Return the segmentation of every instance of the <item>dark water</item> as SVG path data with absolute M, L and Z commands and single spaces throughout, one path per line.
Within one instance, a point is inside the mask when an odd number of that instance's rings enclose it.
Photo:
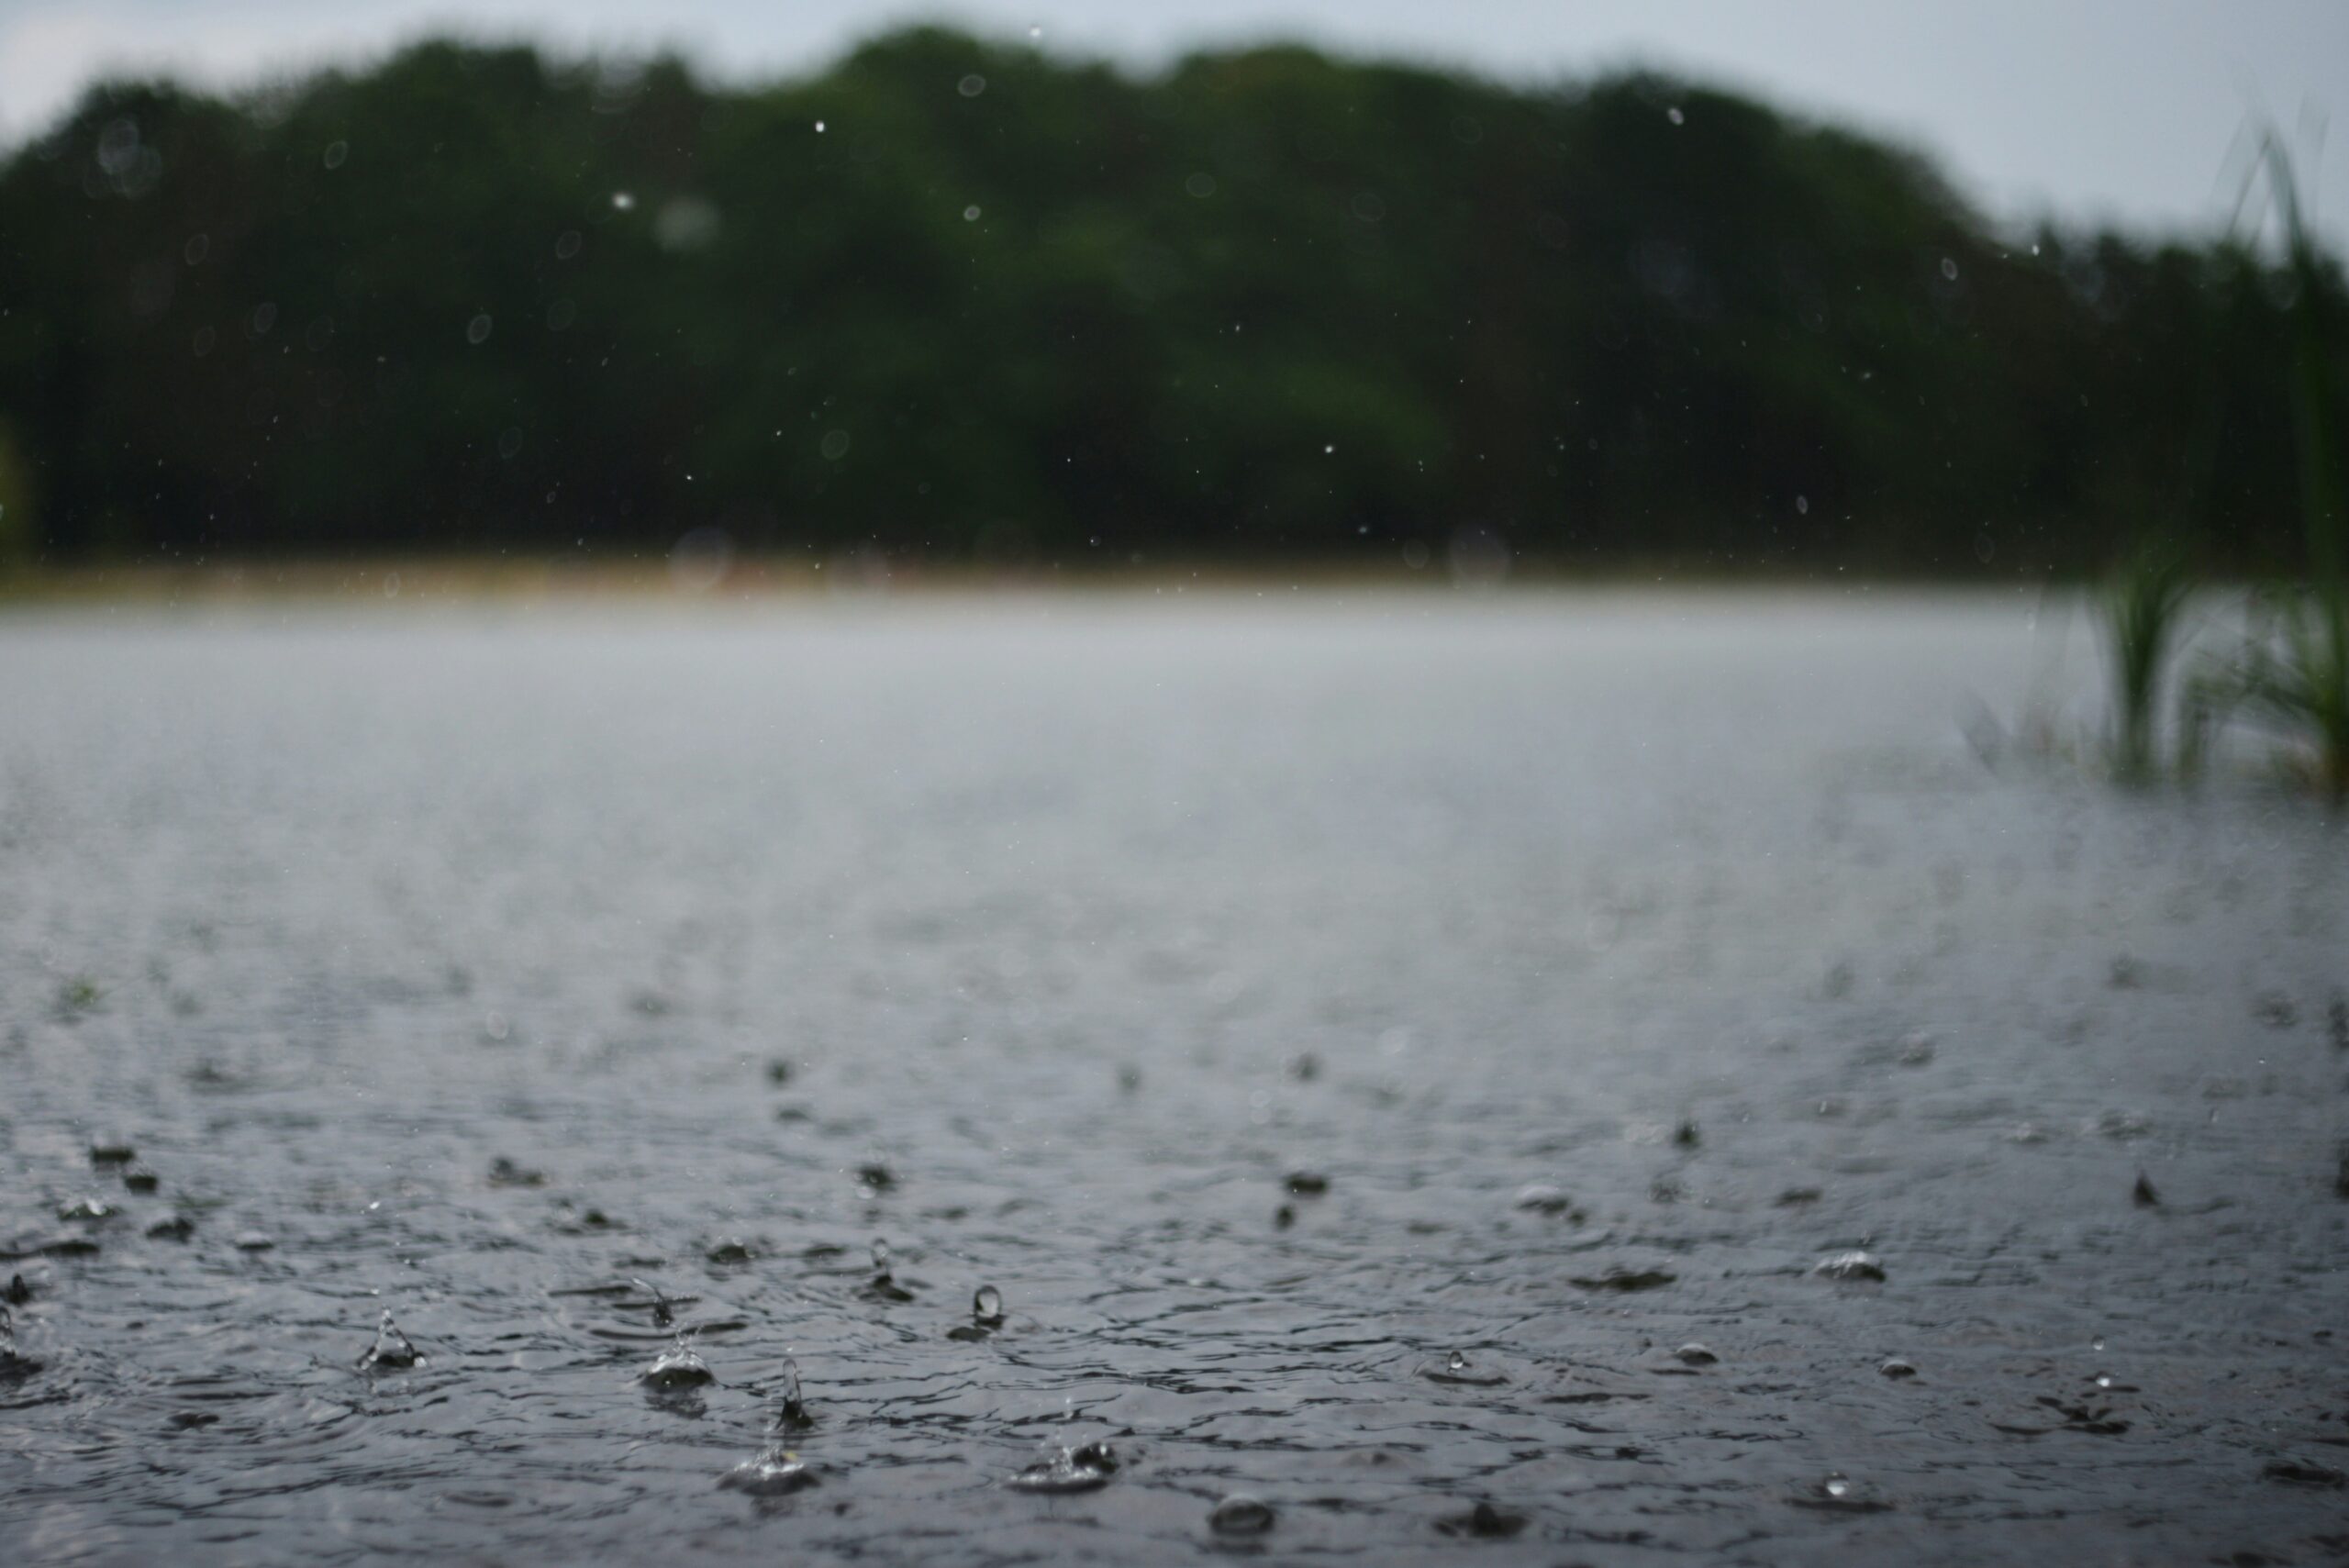
M 1057 600 L 684 614 L 650 607 L 27 615 L 0 622 L 0 1230 L 29 1290 L 0 1385 L 0 1558 L 10 1562 L 1124 1560 L 1470 1557 L 1489 1562 L 2335 1562 L 2349 1552 L 2349 1291 L 2337 1148 L 2349 1122 L 2349 851 L 2314 807 L 2240 778 L 2189 799 L 2127 797 L 2065 769 L 1985 770 L 1951 718 L 1969 689 L 2005 707 L 2082 666 L 2018 599 L 1290 598 L 1179 603 Z M 718 1482 L 763 1447 L 794 1360 L 811 1425 L 785 1436 L 817 1484 L 762 1497 Z M 1074 1494 L 1006 1485 L 1058 1447 L 1108 1440 L 1119 1467 Z M 662 1391 L 640 1377 L 685 1327 L 713 1381 Z M 1270 1505 L 1269 1534 L 1216 1535 L 1209 1510 L 1235 1492 Z M 359 1368 L 388 1308 L 424 1362 Z M 92 1162 L 92 1140 L 132 1144 L 153 1193 Z M 1880 1283 L 1809 1273 L 1851 1249 L 1880 1261 Z M 973 1332 L 978 1286 L 1000 1289 L 1005 1321 Z M 894 1289 L 873 1288 L 873 1240 L 887 1239 Z

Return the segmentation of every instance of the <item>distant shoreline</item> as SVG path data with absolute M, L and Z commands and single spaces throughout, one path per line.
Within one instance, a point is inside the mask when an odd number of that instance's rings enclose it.
M 2060 573 L 2006 576 L 1810 567 L 1522 562 L 1498 578 L 1463 580 L 1439 562 L 1421 566 L 1321 561 L 1106 563 L 1001 568 L 841 560 L 822 562 L 802 554 L 739 556 L 720 573 L 675 568 L 666 557 L 456 555 L 261 559 L 184 564 L 145 562 L 25 568 L 0 574 L 0 610 L 87 604 L 234 604 L 291 600 L 404 601 L 651 599 L 686 603 L 911 595 L 1234 594 L 1256 590 L 1431 594 L 1586 590 L 1931 591 L 1985 593 L 2078 588 L 2086 580 Z

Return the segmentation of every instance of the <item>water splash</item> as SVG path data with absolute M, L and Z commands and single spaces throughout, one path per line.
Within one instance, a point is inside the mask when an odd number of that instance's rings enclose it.
M 777 1445 L 769 1447 L 721 1474 L 717 1484 L 721 1488 L 741 1491 L 752 1496 L 766 1497 L 784 1496 L 818 1485 L 815 1470 L 795 1453 Z
M 690 1347 L 685 1331 L 681 1329 L 674 1345 L 659 1356 L 640 1375 L 639 1381 L 649 1388 L 658 1391 L 674 1391 L 705 1386 L 714 1382 L 714 1375 L 705 1360 Z
M 776 1431 L 806 1429 L 815 1424 L 805 1405 L 799 1369 L 795 1358 L 785 1356 L 780 1370 L 777 1409 L 772 1423 Z
M 1025 1467 L 1005 1481 L 1010 1489 L 1038 1494 L 1057 1495 L 1090 1491 L 1105 1486 L 1119 1467 L 1114 1452 L 1107 1442 L 1096 1441 L 1080 1445 L 1059 1447 L 1045 1458 Z
M 426 1361 L 414 1343 L 397 1326 L 391 1311 L 385 1308 L 381 1315 L 374 1342 L 357 1362 L 359 1369 L 367 1372 L 416 1369 L 426 1365 Z

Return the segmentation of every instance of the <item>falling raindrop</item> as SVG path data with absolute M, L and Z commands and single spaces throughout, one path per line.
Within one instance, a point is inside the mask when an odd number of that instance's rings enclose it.
M 1005 1318 L 1001 1293 L 993 1285 L 983 1285 L 974 1294 L 973 1315 L 975 1321 L 983 1325 L 992 1326 L 1001 1323 Z
M 490 315 L 484 312 L 474 315 L 468 323 L 465 333 L 468 343 L 476 346 L 486 340 L 493 328 L 493 321 Z
M 980 206 L 974 204 L 966 206 L 963 212 L 963 220 L 967 222 L 974 222 L 980 217 L 982 211 Z
M 614 208 L 620 211 L 628 211 L 632 209 L 635 204 L 633 194 L 624 191 L 613 193 L 610 203 Z
M 1667 111 L 1667 117 L 1670 123 L 1676 127 L 1685 124 L 1685 115 L 1682 109 L 1676 106 L 1670 107 Z
M 1957 263 L 1951 258 L 1945 257 L 1941 261 L 1940 268 L 1942 274 L 1946 281 L 1954 282 L 1957 279 L 1959 271 Z
M 974 72 L 963 77 L 958 83 L 957 91 L 963 98 L 974 98 L 985 92 L 987 83 L 985 77 Z

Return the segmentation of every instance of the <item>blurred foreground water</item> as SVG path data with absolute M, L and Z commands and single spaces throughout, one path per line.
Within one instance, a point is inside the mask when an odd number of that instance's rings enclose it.
M 2349 1551 L 2349 1207 L 2333 1191 L 2349 1109 L 2349 848 L 2313 806 L 2241 775 L 2193 795 L 2126 795 L 2066 768 L 1983 765 L 1954 716 L 2092 685 L 2086 631 L 2021 597 L 1876 595 L 814 601 L 694 616 L 656 605 L 20 612 L 0 625 L 0 1281 L 24 1282 L 0 1347 L 0 1555 L 15 1562 L 1174 1560 L 1234 1551 L 1393 1561 L 1433 1550 L 1507 1562 L 2332 1559 Z

